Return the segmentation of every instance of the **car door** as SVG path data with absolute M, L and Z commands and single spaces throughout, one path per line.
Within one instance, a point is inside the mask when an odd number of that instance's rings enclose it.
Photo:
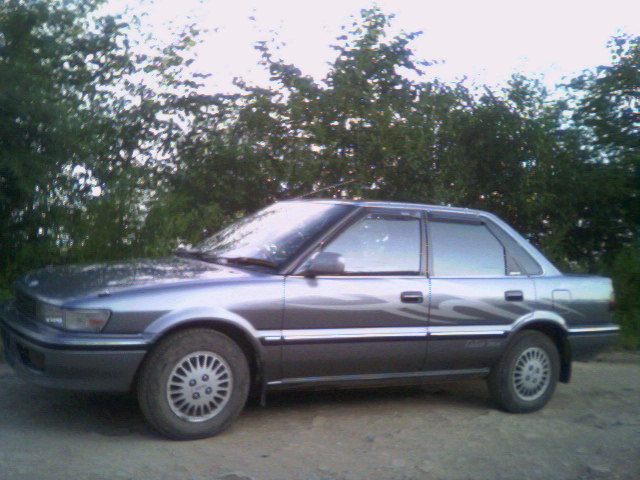
M 507 334 L 514 323 L 524 318 L 534 310 L 536 303 L 535 286 L 530 276 L 539 266 L 503 231 L 489 220 L 474 214 L 446 214 L 430 213 L 427 227 L 429 251 L 429 273 L 431 284 L 428 354 L 426 369 L 432 371 L 458 370 L 487 368 L 494 362 L 504 347 Z
M 428 301 L 428 281 L 426 277 L 425 240 L 423 217 L 419 211 L 364 209 L 362 213 L 316 250 L 338 253 L 345 259 L 345 274 L 331 276 L 319 275 L 312 278 L 304 276 L 305 264 L 285 279 L 285 300 L 282 339 L 282 370 L 284 378 L 297 379 L 411 372 L 418 370 L 424 365 Z

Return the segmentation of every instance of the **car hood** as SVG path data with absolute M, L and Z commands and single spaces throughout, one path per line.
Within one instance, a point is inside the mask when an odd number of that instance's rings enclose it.
M 163 259 L 155 259 L 133 260 L 109 263 L 48 267 L 28 274 L 17 282 L 18 289 L 30 295 L 55 302 L 111 293 L 133 288 L 147 287 L 159 284 L 181 283 L 214 280 L 225 281 L 265 275 L 259 272 L 213 264 L 181 257 L 171 257 Z

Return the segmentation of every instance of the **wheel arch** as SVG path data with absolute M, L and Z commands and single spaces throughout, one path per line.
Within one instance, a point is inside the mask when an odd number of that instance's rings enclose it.
M 540 319 L 528 322 L 512 333 L 512 337 L 518 332 L 529 330 L 537 331 L 549 337 L 555 345 L 558 351 L 560 358 L 560 368 L 559 381 L 563 383 L 569 383 L 571 376 L 571 350 L 567 335 L 567 330 L 556 321 Z
M 199 317 L 183 320 L 172 324 L 168 326 L 161 331 L 155 333 L 152 341 L 150 350 L 166 338 L 179 332 L 190 329 L 199 328 L 204 328 L 217 331 L 227 336 L 235 342 L 241 349 L 247 359 L 249 366 L 251 382 L 251 392 L 260 392 L 263 383 L 264 361 L 262 353 L 258 342 L 255 336 L 238 324 L 225 319 L 210 317 Z M 138 380 L 138 376 L 144 362 L 143 360 L 137 371 L 131 386 L 135 386 Z

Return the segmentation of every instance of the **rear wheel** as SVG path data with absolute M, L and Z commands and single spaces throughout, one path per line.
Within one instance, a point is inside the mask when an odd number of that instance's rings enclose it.
M 203 438 L 215 435 L 229 426 L 241 411 L 246 401 L 249 389 L 249 368 L 245 355 L 236 343 L 224 334 L 209 329 L 190 329 L 172 335 L 163 340 L 149 355 L 142 367 L 137 386 L 138 401 L 147 420 L 161 433 L 169 438 L 183 440 Z
M 498 363 L 492 368 L 488 381 L 489 390 L 493 398 L 500 407 L 510 412 L 519 413 L 532 412 L 543 408 L 553 395 L 558 380 L 560 360 L 556 346 L 548 336 L 536 331 L 525 331 L 518 334 L 511 343 Z

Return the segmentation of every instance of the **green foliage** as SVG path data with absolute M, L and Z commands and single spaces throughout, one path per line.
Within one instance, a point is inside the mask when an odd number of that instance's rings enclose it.
M 640 36 L 621 35 L 611 40 L 612 66 L 600 66 L 594 71 L 586 72 L 568 84 L 576 96 L 573 117 L 574 125 L 584 133 L 584 143 L 590 154 L 594 168 L 601 172 L 595 186 L 599 193 L 593 197 L 601 199 L 589 212 L 589 228 L 603 237 L 607 237 L 610 246 L 605 263 L 610 264 L 623 246 L 630 244 L 637 235 L 640 219 Z
M 611 162 L 605 163 L 581 146 L 586 142 L 583 130 L 566 122 L 571 113 L 566 102 L 552 100 L 540 82 L 518 76 L 501 92 L 489 91 L 477 98 L 463 86 L 419 81 L 421 71 L 408 45 L 416 34 L 403 34 L 389 38 L 384 31 L 390 19 L 376 10 L 362 11 L 362 19 L 333 46 L 338 54 L 325 81 L 318 83 L 293 66 L 275 58 L 266 43 L 257 46 L 272 77 L 271 88 L 257 88 L 238 82 L 245 94 L 217 98 L 216 108 L 198 114 L 190 132 L 178 148 L 176 173 L 168 180 L 167 198 L 177 197 L 186 215 L 205 225 L 216 224 L 197 212 L 214 203 L 228 214 L 255 209 L 277 198 L 288 197 L 346 182 L 350 183 L 322 194 L 460 205 L 494 211 L 544 248 L 557 263 L 594 271 L 602 264 L 604 256 L 618 251 L 629 236 L 629 224 L 615 206 L 627 196 L 623 170 Z
M 634 349 L 640 349 L 640 248 L 636 246 L 626 248 L 619 253 L 612 267 L 611 274 L 614 279 L 614 285 L 616 293 L 616 316 L 622 328 L 623 339 L 622 344 L 623 346 Z
M 568 86 L 585 94 L 579 98 L 574 115 L 577 121 L 592 131 L 592 140 L 597 147 L 609 150 L 619 155 L 624 159 L 628 153 L 637 153 L 640 148 L 640 119 L 638 115 L 640 95 L 640 36 L 621 35 L 612 39 L 610 46 L 612 53 L 612 66 L 599 66 L 595 71 L 589 71 L 571 81 Z
M 120 257 L 140 252 L 138 234 L 144 218 L 141 206 L 146 190 L 155 186 L 155 175 L 160 167 L 156 159 L 170 154 L 176 139 L 182 132 L 175 119 L 189 114 L 201 100 L 195 93 L 198 85 L 191 76 L 184 74 L 188 61 L 181 56 L 192 43 L 197 31 L 190 26 L 180 33 L 172 45 L 146 48 L 153 54 L 138 54 L 129 38 L 137 20 L 114 16 L 98 16 L 95 12 L 104 2 L 100 0 L 10 0 L 0 5 L 0 180 L 0 283 L 5 285 L 25 270 L 62 260 L 91 260 Z

